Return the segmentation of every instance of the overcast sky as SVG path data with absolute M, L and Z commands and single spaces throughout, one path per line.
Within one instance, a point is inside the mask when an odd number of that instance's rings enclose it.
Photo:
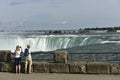
M 38 29 L 42 30 L 65 29 L 75 29 L 93 27 L 101 27 L 116 26 L 120 26 L 120 0 L 0 0 L 0 29 Z

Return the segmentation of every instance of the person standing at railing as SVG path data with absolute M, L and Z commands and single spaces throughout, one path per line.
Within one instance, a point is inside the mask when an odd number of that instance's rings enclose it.
M 25 56 L 25 73 L 27 73 L 27 70 L 28 70 L 28 73 L 31 73 L 32 70 L 31 68 L 32 67 L 32 56 L 31 55 L 30 45 L 27 45 L 27 48 L 24 50 L 24 56 Z M 28 65 L 29 65 L 29 66 Z M 28 67 L 27 66 L 28 66 Z
M 21 69 L 21 55 L 23 51 L 22 52 L 22 47 L 21 47 L 18 45 L 17 44 L 14 55 L 15 59 L 16 71 L 16 73 L 20 73 Z

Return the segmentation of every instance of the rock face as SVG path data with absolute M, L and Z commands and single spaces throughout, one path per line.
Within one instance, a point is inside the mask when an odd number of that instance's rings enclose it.
M 99 74 L 109 74 L 110 72 L 110 64 L 106 63 L 96 62 L 89 62 L 91 63 L 87 63 L 87 73 L 92 74 L 90 73 Z
M 75 62 L 73 63 L 69 63 L 69 67 L 70 71 L 68 72 L 73 73 L 86 73 L 86 63 L 84 62 Z
M 63 50 L 64 51 L 55 51 L 54 56 L 55 63 L 67 63 L 68 56 L 68 52 Z
M 10 55 L 11 51 L 7 50 L 1 50 L 0 53 L 0 62 L 6 62 L 10 61 L 11 57 Z

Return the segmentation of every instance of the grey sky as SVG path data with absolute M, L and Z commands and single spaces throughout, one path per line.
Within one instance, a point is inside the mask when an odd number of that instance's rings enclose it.
M 47 29 L 76 29 L 88 27 L 101 27 L 116 26 L 120 26 L 120 0 L 0 0 L 0 29 L 41 29 L 39 30 Z

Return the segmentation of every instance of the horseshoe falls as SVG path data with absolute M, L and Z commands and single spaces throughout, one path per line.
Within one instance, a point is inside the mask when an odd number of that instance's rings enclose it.
M 102 34 L 95 34 L 97 33 L 91 34 L 66 34 L 58 35 L 54 34 L 50 35 L 28 34 L 24 33 L 22 34 L 15 34 L 17 33 L 11 34 L 6 34 L 5 32 L 1 32 L 3 33 L 0 33 L 0 50 L 11 50 L 13 53 L 16 47 L 16 45 L 18 45 L 22 46 L 22 47 L 24 51 L 24 47 L 25 49 L 27 44 L 31 45 L 31 50 L 34 51 L 51 51 L 59 49 L 63 49 L 79 46 L 88 46 L 95 44 L 103 44 L 110 43 L 108 44 L 114 43 L 118 45 L 119 45 L 120 41 L 120 35 L 119 33 L 115 33 L 109 34 L 108 33 Z M 22 31 L 20 32 L 22 33 Z

